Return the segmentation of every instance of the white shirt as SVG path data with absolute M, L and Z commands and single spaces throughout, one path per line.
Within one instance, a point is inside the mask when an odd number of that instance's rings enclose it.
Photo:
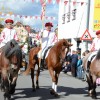
M 14 40 L 18 41 L 18 39 L 16 31 L 13 29 L 4 28 L 2 32 L 1 31 L 0 42 L 0 48 L 6 44 L 6 43 L 12 39 L 16 39 Z
M 42 36 L 42 51 L 45 47 L 46 48 L 50 46 L 54 45 L 55 41 L 54 40 L 55 36 L 55 32 L 50 31 L 50 32 L 46 30 L 44 30 Z
M 91 48 L 93 51 L 98 50 L 100 49 L 100 39 L 98 38 L 94 38 L 94 39 L 92 43 Z

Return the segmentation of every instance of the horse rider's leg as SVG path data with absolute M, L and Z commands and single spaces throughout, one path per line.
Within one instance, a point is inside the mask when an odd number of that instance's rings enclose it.
M 4 96 L 5 100 L 6 98 L 10 99 L 11 98 L 11 94 L 9 92 L 9 83 L 8 76 L 8 72 L 7 68 L 3 68 L 2 71 L 2 76 L 4 83 L 5 91 Z
M 39 89 L 39 78 L 40 70 L 39 65 L 38 63 L 38 68 L 36 72 L 36 88 Z
M 41 49 L 38 53 L 38 55 L 37 55 L 39 59 L 39 68 L 41 68 L 41 63 L 42 55 L 42 51 Z
M 98 51 L 93 51 L 95 52 L 92 52 L 88 58 L 87 65 L 87 71 L 89 71 L 91 62 L 91 58 L 98 53 L 96 52 Z
M 35 69 L 35 65 L 33 65 L 33 67 L 31 67 L 31 79 L 32 79 L 32 87 L 34 92 L 35 91 L 35 84 L 34 84 L 34 69 Z M 31 65 L 32 66 L 32 65 Z

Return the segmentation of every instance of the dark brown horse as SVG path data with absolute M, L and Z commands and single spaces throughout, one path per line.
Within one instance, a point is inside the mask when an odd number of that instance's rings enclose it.
M 88 59 L 91 54 L 90 52 L 84 59 L 83 62 L 83 67 L 84 67 L 87 79 L 86 82 L 87 80 L 88 86 L 88 91 L 89 95 L 93 98 L 97 98 L 96 91 L 96 79 L 100 77 L 100 49 L 97 54 L 92 60 L 90 66 L 88 66 L 87 62 L 88 64 Z M 88 69 L 88 70 L 87 71 L 87 69 Z
M 1 90 L 4 91 L 4 100 L 10 100 L 11 97 L 11 93 L 12 95 L 15 91 L 16 83 L 18 75 L 18 72 L 21 66 L 22 60 L 22 54 L 21 50 L 19 46 L 15 40 L 12 40 L 5 45 L 5 46 L 0 49 L 0 78 L 1 86 Z
M 60 40 L 52 47 L 51 48 L 49 51 L 48 55 L 46 59 L 46 64 L 50 73 L 52 80 L 52 89 L 50 91 L 51 94 L 55 96 L 58 96 L 57 92 L 57 88 L 58 78 L 60 73 L 62 69 L 62 64 L 63 64 L 66 53 L 67 52 L 68 52 L 70 46 L 72 46 L 72 44 L 70 44 L 67 40 L 63 39 Z M 31 74 L 33 89 L 35 89 L 34 80 L 34 69 L 36 64 L 39 65 L 39 58 L 38 60 L 37 55 L 38 51 L 42 48 L 38 47 L 34 47 L 36 48 L 31 49 L 29 57 L 29 64 L 28 68 L 24 74 L 28 74 L 31 69 Z M 35 87 L 39 87 L 38 76 L 39 78 L 39 71 L 40 73 L 39 68 L 38 66 L 38 71 L 36 81 L 37 86 Z

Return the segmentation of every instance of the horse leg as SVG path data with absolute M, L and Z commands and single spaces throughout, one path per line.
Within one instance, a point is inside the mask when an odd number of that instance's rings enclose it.
M 59 74 L 55 72 L 55 76 L 56 80 L 54 89 L 55 91 L 55 97 L 58 97 L 57 91 L 57 87 Z
M 39 81 L 40 69 L 38 64 L 38 68 L 36 74 L 36 89 L 39 89 Z
M 4 96 L 4 100 L 6 100 L 6 98 L 9 100 L 10 100 L 11 96 L 11 94 L 9 92 L 9 82 L 8 78 L 7 69 L 5 68 L 6 69 L 2 69 L 2 76 L 4 83 L 5 91 Z
M 49 69 L 49 72 L 52 78 L 52 89 L 50 90 L 50 94 L 53 95 L 58 96 L 57 91 L 57 87 L 56 82 L 57 84 L 57 80 L 54 73 L 53 69 Z
M 87 81 L 88 85 L 88 94 L 91 95 L 91 92 L 90 92 L 92 88 L 91 77 L 89 74 L 86 74 Z
M 4 80 L 1 76 L 1 82 L 0 87 L 2 92 L 5 92 Z
M 34 80 L 34 69 L 35 65 L 32 69 L 31 67 L 31 73 L 32 85 L 33 91 L 35 91 L 35 87 Z
M 92 88 L 93 87 L 91 91 L 92 97 L 94 99 L 98 98 L 96 96 L 96 76 L 94 75 L 92 75 L 93 84 Z
M 10 83 L 9 90 L 10 94 L 14 94 L 16 85 L 17 80 L 18 76 L 19 68 L 15 69 L 11 68 L 13 69 L 10 69 L 9 74 L 9 79 Z

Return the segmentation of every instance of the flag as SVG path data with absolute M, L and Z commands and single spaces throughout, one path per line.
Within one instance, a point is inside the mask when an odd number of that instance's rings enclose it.
M 42 7 L 41 18 L 42 22 L 45 18 L 45 14 L 46 8 L 46 0 L 43 0 L 43 2 L 41 2 Z

